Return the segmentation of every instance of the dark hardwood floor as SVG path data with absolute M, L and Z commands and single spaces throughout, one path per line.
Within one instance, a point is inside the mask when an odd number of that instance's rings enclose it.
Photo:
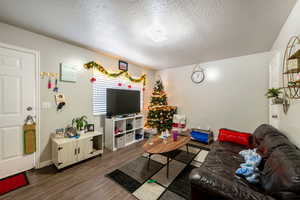
M 115 152 L 107 151 L 100 157 L 93 158 L 65 169 L 60 172 L 58 172 L 54 166 L 52 166 L 41 169 L 28 172 L 28 176 L 30 183 L 30 185 L 24 187 L 0 197 L 1 200 L 56 200 L 60 199 L 73 200 L 82 200 L 80 199 L 89 200 L 137 200 L 132 195 L 111 180 L 105 177 L 106 174 L 118 168 L 125 163 L 138 157 L 143 153 L 142 142 L 140 142 Z

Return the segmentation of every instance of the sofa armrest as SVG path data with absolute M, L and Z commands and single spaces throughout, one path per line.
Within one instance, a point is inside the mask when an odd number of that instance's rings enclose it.
M 202 195 L 214 197 L 219 197 L 224 199 L 233 200 L 241 199 L 246 200 L 276 200 L 271 197 L 258 192 L 250 188 L 240 184 L 238 182 L 234 182 L 215 174 L 209 168 L 201 167 L 193 170 L 192 171 L 189 178 L 190 178 L 192 188 L 192 199 L 199 199 Z

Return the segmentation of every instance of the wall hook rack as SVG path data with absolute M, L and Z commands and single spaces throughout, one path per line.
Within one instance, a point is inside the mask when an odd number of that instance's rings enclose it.
M 57 73 L 45 72 L 41 72 L 40 75 L 43 80 L 45 77 L 54 78 L 58 78 L 59 74 Z

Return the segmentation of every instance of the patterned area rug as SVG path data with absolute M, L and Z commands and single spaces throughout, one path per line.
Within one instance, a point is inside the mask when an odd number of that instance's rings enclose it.
M 126 164 L 120 168 L 106 175 L 135 196 L 138 200 L 181 200 L 190 199 L 190 191 L 189 174 L 193 169 L 201 166 L 208 153 L 208 149 L 204 149 L 200 147 L 189 146 L 189 154 L 186 150 L 186 147 L 181 148 L 172 154 L 172 159 L 169 164 L 169 176 L 167 179 L 167 157 L 162 154 L 158 154 L 152 155 L 149 167 L 148 166 L 148 154 L 144 154 L 140 157 Z

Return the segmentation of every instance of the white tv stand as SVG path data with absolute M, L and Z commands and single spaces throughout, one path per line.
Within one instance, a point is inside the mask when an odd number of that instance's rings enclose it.
M 106 118 L 105 121 L 105 147 L 113 151 L 117 151 L 116 150 L 127 146 L 140 141 L 144 139 L 144 119 L 143 115 L 139 114 L 138 115 L 134 115 L 126 117 L 118 117 Z M 131 124 L 131 126 L 127 126 L 127 124 Z
M 60 169 L 78 162 L 95 156 L 103 154 L 103 132 L 87 132 L 89 133 L 84 133 L 78 138 L 56 138 L 52 136 L 52 160 L 55 166 Z

